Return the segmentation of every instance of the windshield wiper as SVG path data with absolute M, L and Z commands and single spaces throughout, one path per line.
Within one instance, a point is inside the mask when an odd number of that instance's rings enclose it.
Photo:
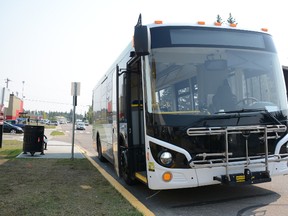
M 219 114 L 234 113 L 238 113 L 236 114 L 241 113 L 254 112 L 258 112 L 267 111 L 265 108 L 257 109 L 243 109 L 245 108 L 237 110 L 225 111 L 221 111 L 215 112 L 215 114 Z
M 239 110 L 225 111 L 217 112 L 214 114 L 239 114 L 239 118 L 240 116 L 240 114 L 243 113 L 256 112 L 260 112 L 260 113 L 264 111 L 267 116 L 271 118 L 277 123 L 281 125 L 283 125 L 283 123 L 282 123 L 269 112 L 266 108 L 250 109 L 244 109 L 244 108 Z

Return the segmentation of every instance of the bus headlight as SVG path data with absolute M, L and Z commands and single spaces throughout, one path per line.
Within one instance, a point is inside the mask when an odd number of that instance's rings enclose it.
M 167 167 L 171 166 L 173 161 L 173 158 L 171 153 L 167 151 L 164 151 L 160 153 L 159 159 L 162 165 L 166 166 Z

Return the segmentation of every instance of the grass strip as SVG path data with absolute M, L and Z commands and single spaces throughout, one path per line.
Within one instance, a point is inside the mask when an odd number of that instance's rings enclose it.
M 61 131 L 59 131 L 55 130 L 57 131 L 53 131 L 49 134 L 52 136 L 60 136 L 58 135 L 62 136 L 60 135 L 65 135 L 65 133 Z
M 26 159 L 16 159 L 15 156 L 22 151 L 22 142 L 10 140 L 3 142 L 3 148 L 0 149 L 0 171 L 1 175 L 0 182 L 0 207 L 2 215 L 46 215 L 50 216 L 59 215 L 120 215 L 132 215 L 134 216 L 143 215 L 136 209 L 114 189 L 91 163 L 86 159 Z

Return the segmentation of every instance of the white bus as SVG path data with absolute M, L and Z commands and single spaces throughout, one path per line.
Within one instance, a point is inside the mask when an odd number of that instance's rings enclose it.
M 108 161 L 113 164 L 118 175 L 130 185 L 139 180 L 147 184 L 150 189 L 156 190 L 195 187 L 216 184 L 253 184 L 271 181 L 271 176 L 288 174 L 287 98 L 282 68 L 271 36 L 264 30 L 254 31 L 227 26 L 207 25 L 202 22 L 194 24 L 163 24 L 159 22 L 142 26 L 140 18 L 134 31 L 134 42 L 127 47 L 96 86 L 93 91 L 93 143 L 98 152 L 99 161 Z

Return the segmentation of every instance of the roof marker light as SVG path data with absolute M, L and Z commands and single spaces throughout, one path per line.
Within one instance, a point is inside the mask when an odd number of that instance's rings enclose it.
M 154 24 L 163 24 L 163 21 L 161 20 L 156 20 L 155 19 Z
M 198 21 L 197 23 L 200 25 L 205 25 L 205 21 Z
M 268 28 L 261 28 L 262 31 L 267 32 L 268 32 Z

